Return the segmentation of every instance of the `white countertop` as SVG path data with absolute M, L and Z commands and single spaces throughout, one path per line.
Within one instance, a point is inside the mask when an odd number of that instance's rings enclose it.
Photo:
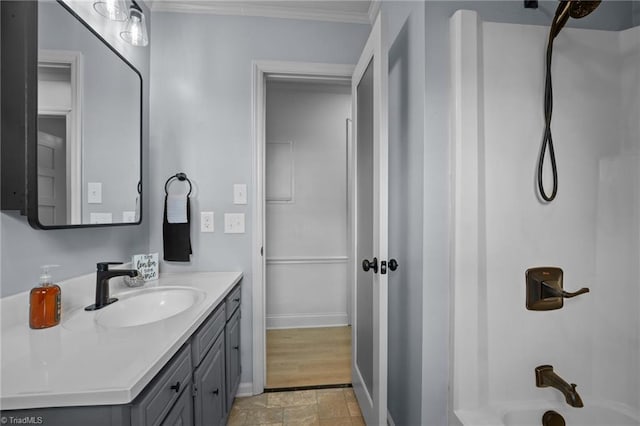
M 1 325 L 1 345 L 0 408 L 4 410 L 47 407 L 125 404 L 133 400 L 197 329 L 242 277 L 241 272 L 198 272 L 190 273 L 161 274 L 159 280 L 145 284 L 143 288 L 165 286 L 185 286 L 198 288 L 206 293 L 203 301 L 179 314 L 163 320 L 135 327 L 109 328 L 98 325 L 94 320 L 96 313 L 84 311 L 84 307 L 93 303 L 95 296 L 95 273 L 60 283 L 62 290 L 62 312 L 60 325 L 48 329 L 32 330 L 28 324 L 28 292 L 0 299 Z M 126 288 L 120 279 L 112 279 L 111 296 L 137 289 Z

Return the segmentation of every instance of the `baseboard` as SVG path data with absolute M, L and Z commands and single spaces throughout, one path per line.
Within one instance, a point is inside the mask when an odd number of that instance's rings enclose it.
M 319 314 L 298 314 L 276 315 L 271 315 L 266 317 L 266 328 L 269 329 L 294 328 L 307 328 L 322 327 L 343 326 L 348 325 L 348 317 L 346 313 L 323 313 Z
M 242 397 L 253 396 L 253 383 L 251 382 L 241 382 L 238 387 L 237 394 L 236 392 L 236 397 Z

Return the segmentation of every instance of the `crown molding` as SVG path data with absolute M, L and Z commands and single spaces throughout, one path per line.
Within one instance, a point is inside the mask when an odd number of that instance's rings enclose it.
M 362 13 L 349 11 L 333 11 L 317 8 L 303 8 L 295 7 L 292 2 L 291 6 L 286 5 L 260 4 L 260 2 L 248 1 L 219 2 L 215 1 L 173 1 L 153 0 L 148 2 L 152 12 L 164 12 L 246 16 L 292 19 L 324 21 L 346 23 L 372 24 L 371 16 L 375 17 L 379 8 L 379 0 L 372 1 L 367 12 Z
M 381 0 L 371 0 L 367 14 L 368 14 L 369 24 L 373 24 L 377 16 L 380 9 L 381 4 Z

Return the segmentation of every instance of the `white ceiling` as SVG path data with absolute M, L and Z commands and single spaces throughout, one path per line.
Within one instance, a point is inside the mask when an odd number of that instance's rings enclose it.
M 146 0 L 153 12 L 208 13 L 226 15 L 236 15 L 315 20 L 336 22 L 359 23 L 371 24 L 379 6 L 379 0 L 281 0 L 277 1 L 259 0 Z

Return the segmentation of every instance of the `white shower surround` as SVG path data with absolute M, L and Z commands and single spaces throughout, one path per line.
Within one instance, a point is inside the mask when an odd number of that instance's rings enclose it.
M 553 132 L 559 171 L 558 199 L 545 206 L 536 196 L 535 172 L 543 131 L 544 59 L 548 27 L 482 22 L 475 11 L 459 11 L 451 18 L 451 83 L 452 253 L 452 336 L 451 397 L 452 420 L 467 425 L 504 424 L 505 413 L 539 409 L 539 420 L 547 407 L 572 412 L 559 391 L 535 387 L 534 367 L 552 363 L 557 373 L 577 387 L 588 411 L 596 408 L 607 418 L 607 409 L 626 415 L 633 424 L 640 424 L 640 194 L 640 27 L 618 32 L 565 28 L 555 41 L 553 63 L 554 103 Z M 525 269 L 538 266 L 560 266 L 565 272 L 565 289 L 571 292 L 587 285 L 592 292 L 566 301 L 562 310 L 540 312 L 525 310 Z

